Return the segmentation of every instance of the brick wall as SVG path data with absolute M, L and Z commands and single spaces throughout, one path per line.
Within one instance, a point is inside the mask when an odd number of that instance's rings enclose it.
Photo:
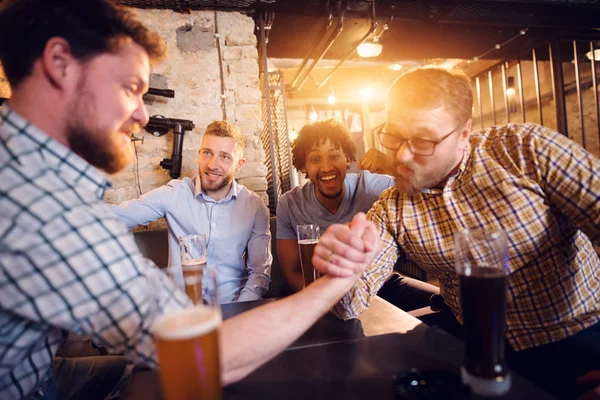
M 166 117 L 192 120 L 196 126 L 194 130 L 185 134 L 183 155 L 182 176 L 192 177 L 197 174 L 197 156 L 205 127 L 213 121 L 223 119 L 221 104 L 221 79 L 215 35 L 214 11 L 194 11 L 187 15 L 167 10 L 135 10 L 141 20 L 150 28 L 158 32 L 168 45 L 168 58 L 152 69 L 151 87 L 174 89 L 176 98 L 154 97 L 147 102 L 149 115 L 162 115 Z M 261 94 L 259 86 L 256 42 L 253 19 L 240 13 L 217 12 L 225 88 L 225 108 L 228 120 L 239 127 L 245 138 L 244 154 L 247 162 L 235 176 L 238 182 L 255 191 L 267 202 L 264 154 L 259 138 L 262 126 L 260 104 Z M 160 160 L 171 155 L 173 135 L 169 134 L 158 138 L 144 131 L 137 136 L 144 138 L 143 142 L 136 142 L 139 161 L 139 174 L 142 193 L 167 183 L 170 179 L 168 172 L 159 166 Z M 135 181 L 135 162 L 125 170 L 112 176 L 113 188 L 106 192 L 105 200 L 113 204 L 138 197 L 138 191 Z

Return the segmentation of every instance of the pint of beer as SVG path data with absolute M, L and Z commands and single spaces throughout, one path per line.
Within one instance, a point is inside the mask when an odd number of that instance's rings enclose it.
M 319 277 L 319 273 L 314 267 L 312 261 L 315 246 L 318 242 L 320 234 L 320 229 L 318 225 L 311 224 L 307 225 L 297 225 L 298 244 L 301 264 L 305 287 L 314 281 Z
M 203 277 L 206 266 L 206 236 L 203 234 L 197 234 L 191 235 L 180 236 L 179 240 L 181 259 L 183 279 L 186 294 L 190 297 L 194 304 L 203 304 Z
M 456 270 L 460 288 L 461 310 L 466 348 L 465 359 L 461 368 L 461 376 L 464 383 L 469 385 L 473 393 L 484 396 L 502 396 L 511 389 L 511 378 L 505 358 L 505 314 L 507 306 L 507 238 L 505 233 L 501 231 L 476 229 L 457 232 L 454 236 Z
M 203 304 L 203 278 L 206 267 L 206 259 L 194 259 L 182 264 L 182 269 L 185 291 L 194 304 Z
M 191 308 L 161 316 L 154 325 L 154 333 L 157 349 L 163 394 L 166 400 L 222 399 L 220 372 L 218 328 L 221 322 L 220 308 L 203 305 L 198 305 Z

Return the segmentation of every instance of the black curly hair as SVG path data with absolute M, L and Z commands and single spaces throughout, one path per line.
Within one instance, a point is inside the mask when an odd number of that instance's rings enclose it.
M 300 171 L 305 169 L 306 156 L 311 147 L 315 144 L 320 144 L 325 142 L 329 139 L 333 146 L 337 149 L 341 148 L 345 155 L 348 163 L 355 162 L 357 153 L 356 147 L 347 129 L 341 123 L 334 119 L 329 119 L 305 125 L 298 133 L 297 137 L 293 142 L 291 148 L 294 167 Z

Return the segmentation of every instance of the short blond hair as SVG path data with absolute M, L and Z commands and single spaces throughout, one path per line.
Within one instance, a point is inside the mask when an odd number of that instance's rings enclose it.
M 207 135 L 211 135 L 221 137 L 229 137 L 234 138 L 238 147 L 243 151 L 244 145 L 244 138 L 240 131 L 238 127 L 231 123 L 227 121 L 215 121 L 208 125 L 204 134 Z
M 463 72 L 459 70 L 450 70 L 437 66 L 425 66 L 412 69 L 401 75 L 393 84 L 388 94 L 388 109 L 401 107 L 411 109 L 420 108 L 434 108 L 445 106 L 448 111 L 456 117 L 456 122 L 463 123 L 472 118 L 473 97 L 470 78 Z

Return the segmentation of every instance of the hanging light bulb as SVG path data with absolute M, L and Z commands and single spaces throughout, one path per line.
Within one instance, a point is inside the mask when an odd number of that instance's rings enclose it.
M 586 58 L 587 56 L 588 60 L 600 61 L 600 49 L 595 49 L 593 54 L 593 56 L 591 51 L 586 53 Z
M 316 122 L 318 118 L 318 115 L 315 109 L 314 110 L 314 106 L 311 105 L 311 108 L 312 110 L 309 115 L 309 118 L 311 122 Z
M 375 57 L 379 56 L 382 52 L 382 45 L 376 39 L 371 41 L 367 41 L 359 45 L 357 49 L 359 56 L 364 58 Z
M 332 86 L 331 88 L 331 93 L 328 97 L 328 103 L 330 104 L 334 104 L 336 101 L 336 97 Z

